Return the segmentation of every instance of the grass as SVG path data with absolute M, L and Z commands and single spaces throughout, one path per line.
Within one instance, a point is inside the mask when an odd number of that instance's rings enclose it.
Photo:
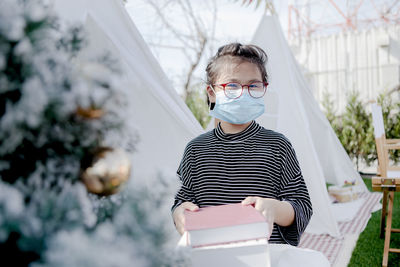
M 380 226 L 381 210 L 373 213 L 364 231 L 360 235 L 350 261 L 348 267 L 353 267 L 366 266 L 370 267 L 375 266 L 382 266 L 382 260 L 384 243 L 384 239 L 380 239 L 379 235 L 380 231 Z M 400 193 L 395 193 L 392 228 L 400 228 L 400 213 L 399 209 L 400 205 Z M 400 254 L 394 253 L 389 253 L 389 258 L 388 267 L 400 266 Z M 396 248 L 400 248 L 400 233 L 392 233 L 390 246 Z M 371 179 L 364 179 L 364 181 L 370 191 L 372 191 L 371 186 Z

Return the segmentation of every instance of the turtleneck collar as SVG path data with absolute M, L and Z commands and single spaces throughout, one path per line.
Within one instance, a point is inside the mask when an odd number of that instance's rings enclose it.
M 253 120 L 249 126 L 247 128 L 240 132 L 231 134 L 228 133 L 224 133 L 221 127 L 221 123 L 218 123 L 217 127 L 215 128 L 214 132 L 217 138 L 223 141 L 241 142 L 251 137 L 258 132 L 261 128 L 261 126 Z

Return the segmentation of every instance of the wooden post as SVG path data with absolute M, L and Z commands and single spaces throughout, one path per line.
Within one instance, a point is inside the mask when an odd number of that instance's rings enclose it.
M 384 250 L 382 264 L 383 267 L 387 267 L 388 262 L 388 258 L 390 245 L 390 241 L 392 226 L 392 216 L 394 197 L 394 192 L 392 191 L 393 192 L 389 192 L 389 200 L 388 213 L 386 227 L 385 239 L 384 246 Z

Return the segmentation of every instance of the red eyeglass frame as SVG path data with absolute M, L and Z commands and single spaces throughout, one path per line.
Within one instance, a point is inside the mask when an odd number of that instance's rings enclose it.
M 255 82 L 245 85 L 240 84 L 242 83 L 234 82 L 227 82 L 229 83 L 219 84 L 214 84 L 211 86 L 222 86 L 224 91 L 225 96 L 231 99 L 236 99 L 242 96 L 244 88 L 246 85 L 249 95 L 252 97 L 257 99 L 263 97 L 265 94 L 267 90 L 269 83 L 265 82 Z M 241 94 L 238 96 L 234 98 L 232 98 L 226 94 L 226 92 L 225 88 L 227 84 L 232 84 L 232 83 L 241 85 Z M 263 83 L 265 89 L 263 95 L 259 97 L 256 97 L 252 96 L 249 90 L 249 86 L 255 83 Z

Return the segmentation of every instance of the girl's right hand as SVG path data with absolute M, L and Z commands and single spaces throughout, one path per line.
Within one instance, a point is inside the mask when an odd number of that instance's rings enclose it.
M 177 207 L 175 209 L 172 215 L 174 220 L 175 226 L 178 232 L 182 235 L 184 232 L 185 219 L 184 212 L 186 210 L 195 211 L 199 210 L 199 207 L 196 205 L 190 202 L 185 202 L 183 203 Z

